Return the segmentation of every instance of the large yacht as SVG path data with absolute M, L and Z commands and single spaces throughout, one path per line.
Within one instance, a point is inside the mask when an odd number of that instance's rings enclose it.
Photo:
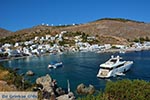
M 118 75 L 125 75 L 123 73 L 129 70 L 131 66 L 133 63 L 133 61 L 123 61 L 121 57 L 117 56 L 116 57 L 112 56 L 111 57 L 109 60 L 104 63 L 100 65 L 100 69 L 97 75 L 97 77 L 104 78 L 114 77 Z

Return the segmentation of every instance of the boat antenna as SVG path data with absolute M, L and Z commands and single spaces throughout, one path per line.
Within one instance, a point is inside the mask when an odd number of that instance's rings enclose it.
M 70 84 L 69 80 L 67 80 L 68 86 L 68 94 L 70 91 Z
M 111 54 L 111 58 L 114 58 L 113 54 L 112 56 Z

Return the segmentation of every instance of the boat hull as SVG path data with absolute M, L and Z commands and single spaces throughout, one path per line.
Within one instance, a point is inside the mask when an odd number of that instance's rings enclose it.
M 127 61 L 124 65 L 118 68 L 115 68 L 110 71 L 106 70 L 100 69 L 97 75 L 97 77 L 102 78 L 107 78 L 114 77 L 118 75 L 117 73 L 124 73 L 124 72 L 128 71 L 131 67 L 131 66 L 133 63 L 133 61 Z M 120 75 L 121 75 L 122 74 L 120 74 Z

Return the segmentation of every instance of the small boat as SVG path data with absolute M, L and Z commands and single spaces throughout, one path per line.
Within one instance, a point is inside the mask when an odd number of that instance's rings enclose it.
M 60 67 L 64 66 L 63 65 L 63 63 L 61 62 L 50 62 L 52 63 L 48 65 L 48 68 L 55 68 L 53 69 Z
M 125 74 L 124 73 L 116 72 L 116 75 L 119 76 L 124 76 Z
M 128 71 L 133 63 L 133 61 L 126 61 L 122 60 L 122 58 L 118 56 L 117 57 L 111 56 L 111 58 L 109 60 L 104 63 L 100 65 L 100 69 L 97 75 L 97 77 L 104 78 L 114 77 L 120 75 L 118 76 L 122 75 L 125 75 L 124 72 Z

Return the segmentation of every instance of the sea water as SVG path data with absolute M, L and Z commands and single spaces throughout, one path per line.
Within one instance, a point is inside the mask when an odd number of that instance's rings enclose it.
M 13 69 L 15 68 L 19 68 L 18 73 L 20 74 L 25 73 L 29 70 L 31 70 L 36 74 L 33 76 L 25 76 L 25 78 L 34 83 L 36 79 L 41 76 L 46 76 L 44 75 L 48 74 L 53 78 L 57 80 L 58 85 L 64 88 L 67 88 L 67 80 L 69 80 L 71 89 L 71 91 L 75 92 L 76 88 L 80 83 L 84 83 L 86 85 L 92 84 L 97 90 L 104 89 L 105 85 L 106 85 L 107 81 L 114 81 L 122 79 L 142 79 L 148 81 L 150 80 L 150 51 L 143 51 L 139 52 L 131 52 L 123 54 L 115 53 L 103 53 L 85 52 L 65 53 L 61 55 L 57 54 L 55 55 L 51 54 L 39 57 L 29 57 L 7 61 L 1 62 L 1 64 L 5 66 Z M 125 76 L 116 77 L 109 79 L 103 79 L 97 78 L 97 74 L 99 70 L 99 65 L 102 63 L 106 62 L 111 56 L 112 55 L 117 55 L 119 54 L 125 60 L 129 60 L 134 62 L 134 63 L 129 71 L 125 73 Z M 48 69 L 48 64 L 52 61 L 59 61 L 63 62 L 63 67 L 58 68 L 54 69 Z

